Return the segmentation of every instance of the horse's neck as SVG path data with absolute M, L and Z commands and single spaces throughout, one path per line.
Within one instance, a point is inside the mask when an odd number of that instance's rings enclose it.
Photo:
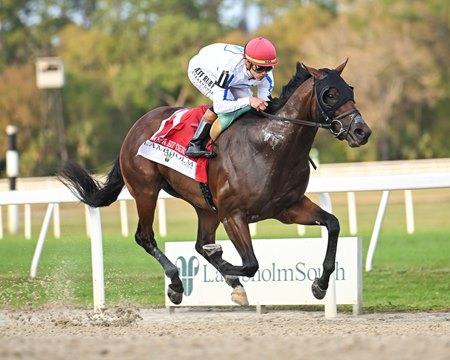
M 313 115 L 314 101 L 313 103 L 314 98 L 313 94 L 312 81 L 308 79 L 305 83 L 301 84 L 298 88 L 292 95 L 281 109 L 277 111 L 277 115 L 288 118 L 295 119 L 299 119 L 309 121 L 314 121 Z
M 277 113 L 277 115 L 288 118 L 308 121 L 312 122 L 315 121 L 313 114 L 315 109 L 313 91 L 311 81 L 308 80 L 298 88 L 292 95 L 286 103 Z M 286 131 L 289 133 L 289 142 L 295 146 L 300 146 L 308 152 L 311 148 L 318 128 L 303 125 L 291 124 L 290 129 Z

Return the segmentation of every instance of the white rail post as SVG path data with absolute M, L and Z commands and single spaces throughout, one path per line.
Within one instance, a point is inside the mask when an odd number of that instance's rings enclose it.
M 329 280 L 329 285 L 325 299 L 325 318 L 335 318 L 337 315 L 336 292 L 335 283 L 335 274 L 332 274 Z M 320 206 L 327 212 L 332 213 L 332 205 L 331 198 L 329 193 L 319 193 Z M 326 227 L 322 226 L 321 229 L 322 234 L 322 238 L 326 241 L 328 240 L 328 232 Z
M 91 232 L 90 215 L 89 206 L 87 205 L 85 205 L 85 217 L 86 231 L 86 235 L 89 239 L 91 236 Z
M 158 211 L 159 229 L 159 233 L 161 237 L 166 237 L 167 235 L 166 215 L 166 208 L 165 199 L 158 199 L 157 204 Z
M 356 201 L 355 192 L 347 192 L 348 211 L 349 221 L 349 231 L 351 235 L 356 235 L 357 233 L 357 220 L 356 205 Z
M 127 205 L 125 200 L 120 200 L 119 202 L 120 208 L 121 228 L 122 236 L 124 237 L 128 237 L 129 234 L 128 219 L 127 209 Z
M 18 205 L 14 204 L 8 206 L 8 225 L 9 233 L 11 234 L 15 234 L 18 232 L 19 226 L 19 210 Z
M 255 236 L 257 232 L 257 224 L 255 223 L 250 223 L 249 226 L 250 235 L 253 236 Z
M 46 237 L 46 236 L 54 207 L 54 203 L 49 203 L 47 209 L 39 236 L 35 251 L 33 256 L 30 274 L 31 277 L 34 278 L 37 276 L 37 271 L 39 262 L 42 252 Z
M 371 238 L 367 256 L 366 261 L 366 270 L 367 272 L 372 270 L 372 263 L 379 235 L 384 217 L 385 212 L 390 194 L 390 190 L 383 191 L 381 200 L 379 206 L 374 227 Z
M 53 230 L 54 236 L 56 239 L 60 239 L 61 235 L 60 216 L 60 207 L 58 203 L 55 205 L 53 216 Z
M 0 240 L 3 239 L 3 221 L 2 210 L 2 206 L 0 206 Z
M 405 197 L 405 202 L 406 220 L 407 230 L 408 234 L 413 234 L 415 231 L 414 210 L 413 207 L 413 202 L 412 191 L 410 190 L 406 190 L 404 191 Z
M 89 207 L 90 223 L 91 245 L 92 272 L 93 280 L 93 288 L 94 310 L 99 311 L 105 307 L 104 277 L 103 256 L 102 235 L 100 211 L 98 208 Z
M 297 225 L 297 231 L 298 235 L 303 236 L 304 236 L 306 232 L 306 228 L 305 225 Z
M 29 204 L 24 204 L 24 230 L 25 238 L 29 240 L 30 238 L 31 240 L 31 230 L 32 226 L 31 215 L 31 205 Z

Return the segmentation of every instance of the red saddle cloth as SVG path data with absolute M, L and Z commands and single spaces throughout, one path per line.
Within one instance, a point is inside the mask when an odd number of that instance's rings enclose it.
M 158 131 L 149 139 L 142 144 L 136 154 L 163 165 L 167 166 L 199 182 L 207 183 L 207 169 L 208 159 L 204 158 L 195 159 L 186 156 L 185 152 L 204 113 L 208 110 L 209 106 L 201 106 L 191 109 L 181 109 L 177 111 L 170 117 L 163 121 Z M 206 148 L 211 149 L 210 142 Z

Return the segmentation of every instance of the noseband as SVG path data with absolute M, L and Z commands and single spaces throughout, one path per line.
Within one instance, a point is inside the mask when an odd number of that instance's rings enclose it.
M 292 123 L 314 127 L 327 129 L 337 138 L 345 133 L 344 139 L 347 137 L 353 122 L 361 122 L 362 120 L 360 113 L 356 108 L 336 116 L 335 112 L 344 104 L 349 101 L 355 103 L 354 99 L 353 90 L 340 76 L 335 70 L 325 69 L 319 69 L 328 75 L 321 79 L 313 78 L 313 91 L 316 104 L 317 121 L 313 122 L 305 120 L 287 118 L 271 114 L 261 111 L 264 116 L 274 120 L 288 121 Z M 326 93 L 330 88 L 336 88 L 339 92 L 340 96 L 338 102 L 332 105 L 328 104 L 323 100 Z M 341 120 L 348 116 L 351 116 L 351 122 L 346 129 Z
M 337 139 L 342 133 L 346 133 L 344 139 L 348 137 L 348 133 L 352 125 L 356 118 L 360 119 L 362 117 L 357 109 L 353 109 L 351 110 L 341 114 L 338 116 L 330 119 L 328 116 L 325 120 L 325 123 L 330 124 L 328 129 Z M 351 116 L 351 121 L 347 128 L 346 129 L 340 120 L 346 117 Z

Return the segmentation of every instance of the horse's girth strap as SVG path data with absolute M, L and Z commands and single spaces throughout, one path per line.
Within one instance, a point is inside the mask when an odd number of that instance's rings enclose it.
M 215 204 L 214 203 L 212 195 L 208 185 L 204 183 L 200 182 L 199 183 L 200 187 L 205 200 L 212 211 L 217 212 L 217 208 Z

